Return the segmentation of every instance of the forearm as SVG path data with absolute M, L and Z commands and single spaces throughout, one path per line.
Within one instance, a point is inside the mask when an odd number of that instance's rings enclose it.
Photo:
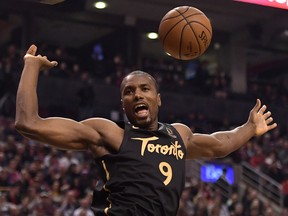
M 219 158 L 224 157 L 246 144 L 252 137 L 256 136 L 260 136 L 278 126 L 276 123 L 273 123 L 273 119 L 270 111 L 264 112 L 267 110 L 265 105 L 261 106 L 261 102 L 258 98 L 255 106 L 251 110 L 247 122 L 241 126 L 229 131 L 221 131 L 210 134 L 201 134 L 193 133 L 187 126 L 183 127 L 183 125 L 175 124 L 174 125 L 181 135 L 187 148 L 187 152 L 186 159 L 209 158 Z
M 19 128 L 31 123 L 35 117 L 38 117 L 38 104 L 37 91 L 37 87 L 39 72 L 39 67 L 36 63 L 32 62 L 26 62 L 24 66 L 19 84 L 17 93 L 16 102 L 16 119 L 15 117 L 16 123 L 16 128 L 20 129 Z
M 221 155 L 217 156 L 221 157 L 225 156 L 238 149 L 249 141 L 255 134 L 255 125 L 251 123 L 246 123 L 234 129 L 229 131 L 222 131 L 213 133 L 212 136 L 213 136 L 219 141 L 220 145 L 220 149 Z

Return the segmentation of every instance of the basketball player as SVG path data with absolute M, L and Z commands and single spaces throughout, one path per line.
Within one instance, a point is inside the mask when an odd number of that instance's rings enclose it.
M 250 138 L 264 134 L 277 126 L 273 121 L 270 111 L 266 111 L 266 105 L 261 106 L 260 99 L 251 111 L 247 122 L 231 131 L 224 131 L 211 134 L 193 134 L 189 128 L 181 123 L 169 124 L 158 122 L 158 111 L 161 104 L 161 100 L 156 81 L 153 77 L 146 73 L 139 71 L 132 72 L 123 79 L 120 90 L 123 109 L 129 121 L 122 126 L 104 118 L 92 118 L 78 122 L 70 119 L 54 117 L 48 118 L 41 118 L 38 114 L 38 102 L 36 93 L 38 78 L 40 71 L 49 69 L 56 66 L 57 62 L 48 60 L 46 56 L 36 55 L 37 47 L 32 44 L 24 57 L 24 66 L 17 93 L 15 127 L 21 134 L 31 139 L 48 144 L 60 149 L 79 150 L 86 150 L 91 152 L 97 162 L 103 169 L 105 180 L 101 191 L 95 192 L 94 201 L 91 206 L 96 215 L 132 215 L 171 216 L 177 214 L 179 200 L 183 189 L 185 172 L 184 167 L 186 159 L 206 158 L 216 158 L 223 157 L 236 150 L 246 143 Z

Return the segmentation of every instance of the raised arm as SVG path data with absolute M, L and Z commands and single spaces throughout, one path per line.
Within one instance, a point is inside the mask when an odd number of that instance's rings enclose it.
M 249 117 L 246 123 L 232 130 L 228 131 L 220 131 L 209 135 L 207 134 L 193 134 L 190 129 L 186 126 L 179 124 L 175 124 L 175 126 L 180 133 L 186 145 L 187 151 L 187 159 L 202 158 L 219 158 L 224 157 L 234 151 L 238 149 L 243 145 L 247 143 L 252 137 L 256 136 L 260 136 L 269 131 L 275 128 L 278 124 L 273 123 L 273 119 L 270 111 L 266 111 L 266 105 L 261 106 L 261 102 L 258 98 L 256 104 L 250 112 Z
M 55 117 L 47 118 L 41 118 L 38 114 L 38 109 L 37 86 L 39 73 L 43 70 L 49 69 L 57 65 L 57 61 L 49 61 L 46 56 L 36 55 L 37 47 L 32 44 L 24 57 L 24 67 L 19 84 L 16 101 L 16 109 L 15 128 L 23 135 L 31 139 L 46 143 L 61 149 L 83 150 L 86 149 L 91 148 L 91 146 L 97 146 L 103 143 L 103 132 L 101 135 L 101 130 L 105 132 L 105 128 L 117 128 L 111 121 L 100 119 L 92 119 L 81 122 L 77 122 L 71 119 Z

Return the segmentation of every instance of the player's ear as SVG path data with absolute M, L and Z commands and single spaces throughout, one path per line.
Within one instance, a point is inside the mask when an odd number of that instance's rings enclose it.
M 157 101 L 158 107 L 161 107 L 162 102 L 161 101 L 161 96 L 159 92 L 157 96 Z

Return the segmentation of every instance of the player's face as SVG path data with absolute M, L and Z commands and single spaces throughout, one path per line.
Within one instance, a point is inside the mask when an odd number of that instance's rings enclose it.
M 148 76 L 144 75 L 128 75 L 123 82 L 123 87 L 121 92 L 122 102 L 123 109 L 127 117 L 131 124 L 138 127 L 152 130 L 156 130 L 158 126 L 158 110 L 161 105 L 160 95 L 157 91 L 155 84 L 152 79 Z

